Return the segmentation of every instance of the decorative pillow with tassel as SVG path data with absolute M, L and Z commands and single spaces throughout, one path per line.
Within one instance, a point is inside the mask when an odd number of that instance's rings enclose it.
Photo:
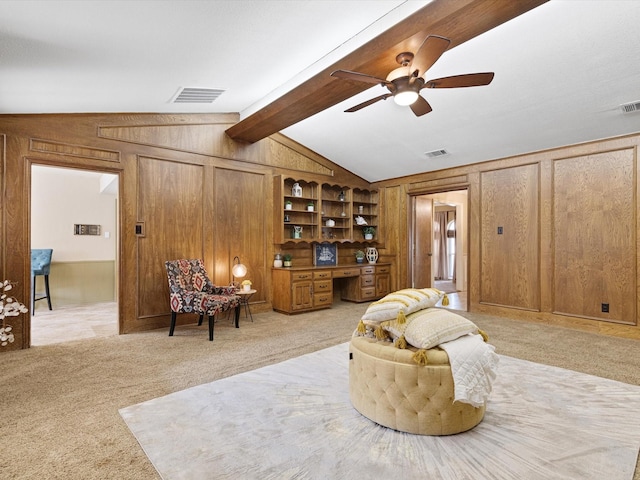
M 407 317 L 407 325 L 404 331 L 404 339 L 408 344 L 420 349 L 428 350 L 446 342 L 451 341 L 468 334 L 475 334 L 480 333 L 486 341 L 486 337 L 473 322 L 461 316 L 447 310 L 430 308 L 412 314 Z
M 362 322 L 366 325 L 377 327 L 381 322 L 393 320 L 403 321 L 401 316 L 405 316 L 423 309 L 433 307 L 445 296 L 444 292 L 437 289 L 429 288 L 423 289 L 404 289 L 391 293 L 379 300 L 370 304 L 362 318 Z
M 390 340 L 392 340 L 397 348 L 405 349 L 407 345 L 404 335 L 406 329 L 410 322 L 413 320 L 415 313 L 407 316 L 399 315 L 399 319 L 383 322 L 376 328 L 375 332 L 381 329 L 385 331 Z M 381 336 L 378 332 L 375 337 L 379 338 Z

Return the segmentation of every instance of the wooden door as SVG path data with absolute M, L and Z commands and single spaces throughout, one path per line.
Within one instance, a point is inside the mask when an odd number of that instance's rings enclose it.
M 426 195 L 413 197 L 413 216 L 412 220 L 413 224 L 411 268 L 412 274 L 412 288 L 427 288 L 432 286 L 432 241 L 433 237 L 432 230 L 432 224 L 433 200 Z

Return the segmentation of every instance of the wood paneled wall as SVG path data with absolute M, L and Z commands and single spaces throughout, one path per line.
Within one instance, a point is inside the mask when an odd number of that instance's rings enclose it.
M 137 236 L 137 275 L 138 279 L 136 297 L 137 309 L 139 318 L 147 318 L 166 314 L 167 309 L 168 281 L 160 282 L 161 277 L 166 279 L 165 261 L 181 258 L 204 258 L 204 230 L 206 205 L 204 199 L 206 190 L 205 183 L 204 166 L 142 157 L 138 161 L 138 214 L 137 221 L 143 223 L 143 235 Z
M 238 120 L 238 114 L 161 115 L 149 114 L 80 114 L 76 115 L 0 115 L 0 182 L 4 187 L 0 211 L 0 278 L 18 282 L 14 295 L 28 305 L 30 296 L 29 211 L 31 164 L 41 164 L 109 172 L 119 175 L 119 331 L 125 333 L 169 326 L 168 288 L 164 261 L 177 258 L 203 258 L 213 282 L 228 285 L 235 255 L 248 267 L 248 275 L 258 292 L 252 299 L 254 312 L 271 308 L 271 265 L 276 247 L 273 243 L 273 179 L 275 175 L 286 174 L 367 189 L 368 183 L 286 137 L 276 135 L 251 145 L 233 141 L 223 132 Z M 17 342 L 1 351 L 29 347 L 30 316 L 24 315 L 12 322 Z M 136 226 L 142 227 L 142 232 L 136 235 Z M 184 317 L 183 322 L 194 321 Z
M 373 185 L 383 191 L 406 192 L 403 204 L 410 205 L 410 195 L 429 193 L 465 188 L 469 193 L 469 310 L 625 337 L 640 339 L 640 325 L 638 319 L 638 248 L 638 151 L 640 133 L 623 137 L 561 148 L 526 155 L 380 182 Z M 410 260 L 402 249 L 410 237 L 408 221 L 396 236 L 390 236 L 386 246 L 399 252 L 399 266 Z M 410 280 L 408 272 L 398 271 L 397 287 L 408 287 Z M 608 304 L 609 312 L 603 312 L 603 304 Z M 402 206 L 395 206 L 393 211 L 402 211 Z
M 539 240 L 538 236 L 539 228 L 538 203 L 539 191 L 538 165 L 534 164 L 482 172 L 480 179 L 480 230 L 479 234 L 481 247 L 480 256 L 480 303 L 508 306 L 532 310 L 539 310 Z
M 189 256 L 202 257 L 216 283 L 228 283 L 233 257 L 239 255 L 257 289 L 255 310 L 271 309 L 271 262 L 277 245 L 273 244 L 273 176 L 280 174 L 360 188 L 378 188 L 381 219 L 380 260 L 392 263 L 392 290 L 410 285 L 409 195 L 467 188 L 469 207 L 469 310 L 640 339 L 638 320 L 638 150 L 639 134 L 370 184 L 279 134 L 251 145 L 232 141 L 223 132 L 239 118 L 235 114 L 170 115 L 140 114 L 83 114 L 79 115 L 0 115 L 0 182 L 4 187 L 0 212 L 0 278 L 19 282 L 14 294 L 26 304 L 29 299 L 29 209 L 31 164 L 43 164 L 117 173 L 120 187 L 119 303 L 120 333 L 168 326 L 169 313 L 164 260 Z M 16 342 L 5 350 L 29 347 L 29 316 L 22 316 L 20 323 L 13 322 Z M 310 249 L 294 249 L 302 263 L 310 261 Z M 143 235 L 136 235 L 136 224 L 144 226 Z M 602 303 L 609 303 L 609 313 L 602 312 Z M 497 226 L 503 227 L 503 235 L 497 235 Z
M 635 192 L 634 153 L 632 148 L 554 161 L 553 233 L 554 243 L 554 311 L 563 314 L 632 324 L 636 324 L 635 298 L 636 286 L 636 209 L 634 205 Z M 608 312 L 603 311 L 602 304 L 608 305 Z

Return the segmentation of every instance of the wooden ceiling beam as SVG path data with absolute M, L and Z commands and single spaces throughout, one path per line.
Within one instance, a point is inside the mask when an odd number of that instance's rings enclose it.
M 426 36 L 432 34 L 451 38 L 450 48 L 457 46 L 548 1 L 544 0 L 435 0 L 303 83 L 256 112 L 243 119 L 225 131 L 233 140 L 253 143 L 337 104 L 371 87 L 370 84 L 348 81 L 331 77 L 330 73 L 338 69 L 357 71 L 382 78 L 398 66 L 395 60 L 396 55 L 404 51 L 415 52 Z

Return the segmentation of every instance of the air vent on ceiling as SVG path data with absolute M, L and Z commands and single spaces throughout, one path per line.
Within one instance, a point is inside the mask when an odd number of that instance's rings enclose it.
M 640 101 L 624 104 L 620 106 L 624 114 L 625 113 L 629 113 L 633 112 L 640 111 Z
M 182 89 L 173 100 L 173 103 L 211 103 L 219 97 L 225 91 L 218 89 L 196 88 L 187 88 Z
M 431 152 L 425 152 L 425 156 L 426 156 L 429 158 L 433 158 L 443 156 L 448 154 L 448 152 L 447 151 L 443 149 L 438 149 L 440 150 L 429 151 Z

